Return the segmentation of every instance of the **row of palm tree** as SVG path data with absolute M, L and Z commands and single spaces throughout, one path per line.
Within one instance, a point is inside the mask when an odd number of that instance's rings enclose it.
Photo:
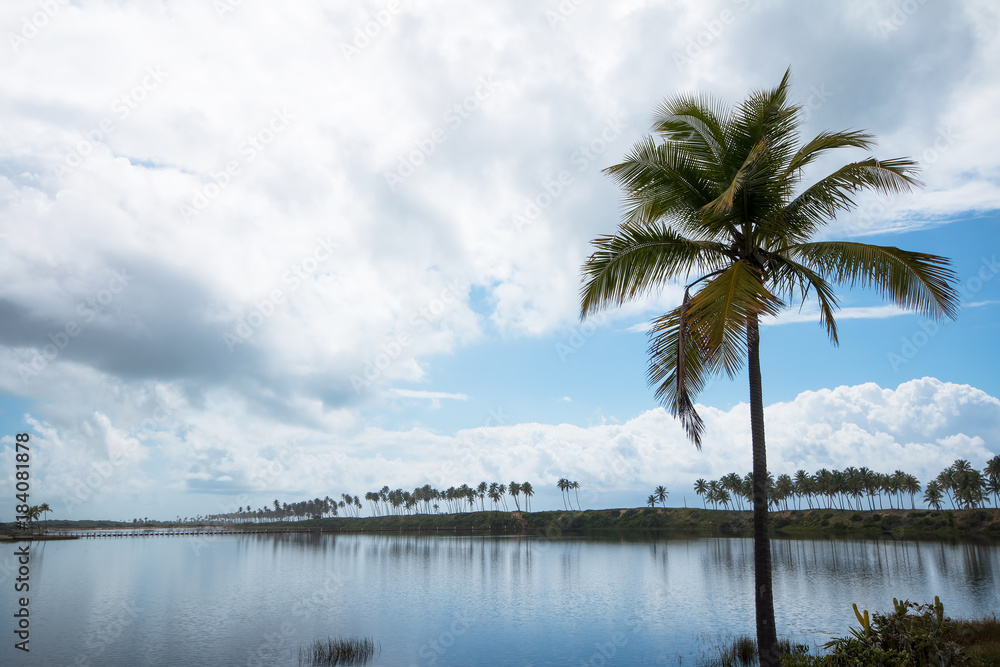
M 803 499 L 809 508 L 855 509 L 862 510 L 866 501 L 869 510 L 883 509 L 887 500 L 890 509 L 904 508 L 904 496 L 909 496 L 911 510 L 915 508 L 915 497 L 922 489 L 919 479 L 899 469 L 890 474 L 876 472 L 864 467 L 848 467 L 842 471 L 822 469 L 813 474 L 800 470 L 793 475 L 783 474 L 776 478 L 769 471 L 766 482 L 766 497 L 769 509 L 776 510 L 803 509 Z M 981 473 L 964 460 L 958 460 L 927 484 L 923 498 L 931 508 L 939 509 L 946 496 L 954 508 L 984 507 L 992 494 L 1000 504 L 1000 456 L 994 456 Z M 753 500 L 753 474 L 730 473 L 717 480 L 698 479 L 694 484 L 694 490 L 703 500 L 703 505 L 731 509 L 749 509 Z
M 961 459 L 957 460 L 950 466 L 946 468 L 933 480 L 927 484 L 923 498 L 931 508 L 940 509 L 946 495 L 953 509 L 962 508 L 983 508 L 990 500 L 989 496 L 993 495 L 995 504 L 1000 507 L 1000 454 L 988 461 L 982 472 L 975 470 L 967 460 Z
M 47 502 L 42 504 L 29 506 L 27 511 L 22 515 L 27 517 L 26 527 L 30 527 L 40 518 L 52 510 Z
M 569 491 L 574 491 L 575 496 L 576 496 L 577 508 L 582 511 L 579 500 L 578 491 L 580 486 L 578 481 L 571 481 L 564 478 L 560 478 L 557 483 L 557 487 L 560 490 L 564 504 L 564 508 L 569 510 L 573 509 L 572 504 L 572 499 L 570 498 Z
M 520 511 L 520 497 L 524 497 L 526 510 L 530 510 L 530 500 L 534 493 L 533 486 L 528 482 L 519 483 L 513 481 L 508 484 L 482 481 L 474 487 L 464 484 L 441 491 L 426 484 L 409 492 L 401 489 L 391 490 L 386 485 L 378 491 L 366 492 L 365 497 L 372 505 L 374 516 L 420 512 L 422 507 L 423 513 L 438 512 L 443 502 L 448 513 L 458 513 L 466 510 L 465 505 L 473 511 L 478 503 L 480 511 L 486 511 L 486 498 L 490 501 L 493 510 L 499 510 L 501 505 L 505 511 L 509 509 L 505 498 L 509 495 L 514 502 L 516 510 Z
M 385 485 L 380 490 L 365 492 L 364 499 L 371 509 L 372 516 L 440 512 L 443 505 L 446 512 L 456 513 L 478 509 L 485 512 L 487 497 L 491 504 L 491 509 L 509 511 L 507 496 L 511 498 L 517 511 L 521 510 L 520 503 L 523 497 L 526 511 L 530 511 L 530 502 L 535 490 L 530 482 L 488 483 L 484 481 L 473 488 L 466 484 L 441 491 L 426 484 L 411 491 L 400 489 L 391 490 Z M 225 523 L 267 523 L 292 520 L 315 519 L 338 516 L 360 517 L 364 506 L 361 495 L 342 494 L 339 501 L 328 497 L 291 503 L 282 503 L 275 499 L 271 505 L 253 510 L 251 506 L 240 507 L 234 512 L 210 515 L 197 518 Z
M 802 501 L 805 500 L 809 508 L 820 507 L 864 510 L 862 499 L 867 498 L 868 509 L 874 510 L 876 498 L 880 508 L 884 508 L 884 500 L 888 500 L 890 509 L 903 505 L 903 495 L 908 494 L 913 508 L 915 494 L 920 492 L 921 486 L 916 477 L 899 470 L 891 474 L 883 474 L 864 467 L 860 468 L 849 467 L 842 471 L 822 469 L 813 474 L 800 470 L 793 475 L 783 474 L 776 477 L 768 471 L 765 485 L 768 508 L 777 510 L 802 509 Z M 694 484 L 696 494 L 703 497 L 703 504 L 735 509 L 748 509 L 753 501 L 753 473 L 742 476 L 736 473 L 729 473 L 718 480 L 708 481 L 699 478 Z

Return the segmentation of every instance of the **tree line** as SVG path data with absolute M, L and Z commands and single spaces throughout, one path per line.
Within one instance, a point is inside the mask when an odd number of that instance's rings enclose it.
M 507 498 L 512 500 L 516 511 L 520 511 L 522 498 L 525 505 L 525 511 L 530 511 L 530 502 L 535 493 L 531 482 L 489 483 L 482 481 L 474 487 L 466 484 L 441 491 L 426 484 L 410 491 L 383 486 L 380 490 L 366 492 L 363 497 L 371 510 L 372 516 L 407 515 L 417 513 L 439 513 L 443 508 L 446 513 L 459 513 L 465 511 L 486 511 L 488 498 L 490 509 L 510 511 Z M 361 495 L 341 494 L 340 500 L 327 497 L 291 503 L 282 503 L 275 499 L 271 505 L 254 509 L 250 506 L 240 507 L 234 512 L 206 516 L 204 519 L 229 523 L 266 523 L 291 520 L 318 519 L 339 516 L 360 517 L 364 506 Z
M 1000 505 L 1000 456 L 993 456 L 981 472 L 964 459 L 957 460 L 924 487 L 914 475 L 898 470 L 890 474 L 873 471 L 866 467 L 835 470 L 821 469 L 812 475 L 801 469 L 793 475 L 783 474 L 776 478 L 769 472 L 766 483 L 766 495 L 769 508 L 773 510 L 802 509 L 803 499 L 809 508 L 850 509 L 863 510 L 866 503 L 869 510 L 884 508 L 884 502 L 888 501 L 890 509 L 903 508 L 905 497 L 909 497 L 911 509 L 915 509 L 915 496 L 924 490 L 923 500 L 933 509 L 940 509 L 946 497 L 953 508 L 981 508 L 993 498 Z M 737 473 L 730 473 L 717 480 L 698 479 L 694 484 L 694 492 L 702 497 L 705 508 L 710 503 L 716 508 L 747 509 L 752 505 L 753 489 L 753 473 L 741 476 Z

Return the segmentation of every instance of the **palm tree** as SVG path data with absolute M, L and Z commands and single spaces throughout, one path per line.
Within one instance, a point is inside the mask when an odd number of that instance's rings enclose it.
M 655 488 L 654 494 L 663 507 L 665 508 L 665 501 L 669 493 L 664 486 L 660 485 Z
M 520 512 L 518 497 L 520 495 L 521 487 L 519 483 L 513 481 L 509 483 L 508 488 L 509 493 L 514 500 L 515 501 L 516 511 Z
M 702 496 L 703 500 L 703 505 L 707 510 L 707 505 L 706 501 L 705 496 L 708 490 L 708 486 L 705 480 L 700 477 L 694 484 L 694 490 L 697 495 Z
M 943 497 L 943 486 L 936 480 L 927 483 L 924 494 L 924 499 L 928 504 L 931 507 L 936 510 L 941 510 L 941 501 Z
M 532 485 L 528 482 L 522 483 L 520 488 L 521 492 L 525 497 L 526 501 L 526 511 L 530 512 L 530 498 L 534 495 Z
M 579 500 L 578 489 L 579 491 L 580 486 L 578 481 L 569 482 L 569 488 L 573 490 L 576 498 L 577 505 L 579 510 L 582 511 L 582 507 Z
M 1000 506 L 1000 454 L 990 459 L 987 463 L 983 472 L 988 477 L 990 491 L 995 497 L 998 506 Z
M 484 501 L 488 487 L 487 483 L 482 480 L 476 488 L 477 497 L 479 498 L 481 511 L 485 511 Z
M 811 500 L 814 484 L 812 477 L 804 470 L 799 469 L 796 473 L 794 478 L 795 492 L 799 497 L 805 496 L 810 509 L 812 509 L 812 500 Z
M 658 110 L 653 129 L 663 140 L 659 143 L 649 136 L 636 144 L 624 161 L 605 170 L 625 189 L 627 209 L 617 232 L 594 240 L 595 251 L 585 262 L 580 314 L 584 316 L 641 297 L 679 277 L 686 283 L 681 305 L 652 322 L 648 378 L 660 400 L 679 418 L 690 439 L 700 448 L 705 425 L 695 408 L 694 398 L 711 377 L 723 371 L 733 378 L 746 361 L 749 373 L 753 474 L 755 597 L 758 645 L 763 666 L 777 664 L 766 490 L 766 457 L 759 347 L 759 318 L 775 315 L 789 301 L 816 294 L 821 320 L 832 342 L 838 342 L 834 314 L 838 304 L 832 284 L 870 286 L 896 304 L 931 317 L 956 316 L 958 300 L 947 258 L 890 247 L 840 241 L 810 241 L 824 224 L 855 206 L 854 194 L 866 190 L 895 195 L 918 185 L 915 162 L 905 158 L 878 160 L 872 157 L 846 165 L 802 189 L 802 171 L 833 148 L 872 148 L 873 136 L 859 131 L 823 132 L 800 146 L 798 128 L 803 121 L 802 108 L 787 102 L 789 71 L 775 89 L 754 92 L 732 110 L 702 97 L 682 95 L 666 101 Z
M 38 511 L 43 514 L 47 514 L 47 512 L 52 511 L 48 503 L 46 502 L 38 506 Z M 45 524 L 43 532 L 47 532 L 47 515 L 45 518 Z
M 567 505 L 568 491 L 570 487 L 570 482 L 564 478 L 560 478 L 557 483 L 557 486 L 561 492 L 562 498 L 564 502 L 564 509 L 568 509 Z
M 647 504 L 651 507 L 655 507 L 655 503 L 657 502 L 657 498 L 655 494 L 648 496 L 647 500 Z

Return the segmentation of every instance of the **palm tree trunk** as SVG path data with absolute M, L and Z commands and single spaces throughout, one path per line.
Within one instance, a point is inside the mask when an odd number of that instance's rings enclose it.
M 767 485 L 767 471 L 765 441 L 764 414 L 759 349 L 759 330 L 756 315 L 750 317 L 747 328 L 753 473 L 754 551 L 756 626 L 761 667 L 777 667 L 779 663 L 773 600 L 771 553 L 769 539 L 769 522 L 766 493 Z

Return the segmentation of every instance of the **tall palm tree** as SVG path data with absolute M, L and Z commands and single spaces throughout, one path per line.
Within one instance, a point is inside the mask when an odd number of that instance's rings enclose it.
M 651 508 L 655 506 L 656 501 L 657 503 L 657 499 L 655 494 L 651 494 L 647 499 L 647 503 Z
M 564 509 L 568 509 L 567 503 L 569 484 L 570 484 L 568 480 L 564 478 L 560 478 L 557 483 L 557 488 L 560 488 L 562 498 L 564 503 Z
M 924 494 L 924 499 L 928 504 L 931 507 L 936 510 L 941 510 L 941 502 L 944 494 L 942 484 L 936 480 L 933 480 L 927 484 Z
M 988 477 L 990 491 L 995 497 L 998 506 L 1000 506 L 1000 454 L 990 459 L 987 463 L 983 472 Z
M 794 481 L 795 491 L 796 495 L 800 497 L 805 496 L 810 509 L 812 509 L 812 500 L 811 500 L 814 484 L 812 477 L 804 470 L 799 469 L 795 474 Z M 801 502 L 799 506 L 801 509 Z
M 515 501 L 516 511 L 520 512 L 518 497 L 521 491 L 521 486 L 519 483 L 511 481 L 508 486 L 508 491 L 511 496 Z
M 43 531 L 47 531 L 47 512 L 52 511 L 48 503 L 46 502 L 38 506 L 39 512 L 45 515 L 45 522 Z
M 526 502 L 526 511 L 530 512 L 530 499 L 534 494 L 532 486 L 529 482 L 525 482 L 521 484 L 521 493 L 525 496 Z
M 480 501 L 480 507 L 481 511 L 485 511 L 484 501 L 488 487 L 487 482 L 481 481 L 476 488 L 476 494 Z
M 707 505 L 706 501 L 705 496 L 708 490 L 707 482 L 703 478 L 699 478 L 694 484 L 694 490 L 697 495 L 702 496 L 703 500 L 703 504 L 707 510 Z
M 582 507 L 580 503 L 578 492 L 580 485 L 578 481 L 569 482 L 569 488 L 573 490 L 576 498 L 577 505 L 579 510 L 582 511 Z
M 931 317 L 955 316 L 959 304 L 947 258 L 889 247 L 842 241 L 811 241 L 823 225 L 855 206 L 854 196 L 865 189 L 893 195 L 917 186 L 916 163 L 904 157 L 881 161 L 872 157 L 845 165 L 803 189 L 801 181 L 804 169 L 835 148 L 870 149 L 874 144 L 872 135 L 857 131 L 823 132 L 802 145 L 798 141 L 803 109 L 787 101 L 789 71 L 776 88 L 752 93 L 745 101 L 730 110 L 707 98 L 683 95 L 667 100 L 658 110 L 653 128 L 663 141 L 648 137 L 637 142 L 623 162 L 605 170 L 625 189 L 627 208 L 617 233 L 594 239 L 595 252 L 585 261 L 580 313 L 583 317 L 643 296 L 680 277 L 686 283 L 681 305 L 652 322 L 648 378 L 658 396 L 680 420 L 691 440 L 700 448 L 705 427 L 693 400 L 709 379 L 723 371 L 733 378 L 746 362 L 749 376 L 753 473 L 755 600 L 758 643 L 762 665 L 777 665 L 766 491 L 766 457 L 759 345 L 759 320 L 777 314 L 786 302 L 816 294 L 820 320 L 834 344 L 838 341 L 834 313 L 838 305 L 832 284 L 870 286 L 896 304 Z
M 665 508 L 665 501 L 669 494 L 665 487 L 660 485 L 654 489 L 654 494 L 663 507 Z

